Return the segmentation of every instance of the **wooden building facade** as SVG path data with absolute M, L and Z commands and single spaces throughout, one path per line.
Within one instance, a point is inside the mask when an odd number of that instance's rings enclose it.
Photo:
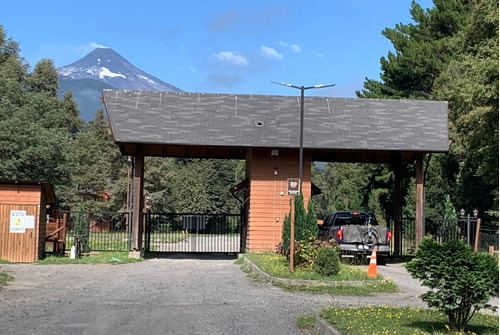
M 12 262 L 34 262 L 43 257 L 45 250 L 46 220 L 46 207 L 51 204 L 55 204 L 55 195 L 53 187 L 50 183 L 34 181 L 28 181 L 0 180 L 0 259 L 6 260 Z

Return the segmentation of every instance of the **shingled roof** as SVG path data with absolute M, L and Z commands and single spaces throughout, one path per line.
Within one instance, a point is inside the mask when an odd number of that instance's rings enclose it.
M 300 97 L 292 96 L 218 94 L 178 92 L 163 92 L 116 90 L 103 90 L 103 96 L 115 141 L 120 146 L 122 153 L 127 154 L 127 144 L 145 144 L 165 146 L 218 147 L 239 149 L 254 148 L 299 149 Z M 304 149 L 312 151 L 380 151 L 425 153 L 448 151 L 448 107 L 446 102 L 415 100 L 355 99 L 324 97 L 305 97 L 304 138 Z

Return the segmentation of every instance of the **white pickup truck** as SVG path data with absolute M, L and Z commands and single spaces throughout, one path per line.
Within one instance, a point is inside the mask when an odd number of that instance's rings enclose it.
M 333 212 L 326 217 L 322 225 L 318 225 L 318 239 L 337 244 L 344 256 L 354 255 L 370 255 L 375 248 L 377 252 L 377 263 L 383 265 L 385 264 L 390 251 L 390 241 L 392 237 L 391 231 L 386 227 L 379 226 L 377 220 L 373 214 L 362 212 Z

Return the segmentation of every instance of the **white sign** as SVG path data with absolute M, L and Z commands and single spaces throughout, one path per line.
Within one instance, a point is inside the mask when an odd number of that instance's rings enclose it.
M 25 217 L 25 223 L 24 225 L 26 229 L 34 229 L 35 223 L 35 217 L 29 215 Z
M 10 225 L 10 233 L 25 233 L 26 231 L 25 223 L 26 217 L 26 211 L 22 210 L 11 210 Z
M 288 195 L 298 195 L 299 193 L 300 178 L 287 178 L 287 185 Z

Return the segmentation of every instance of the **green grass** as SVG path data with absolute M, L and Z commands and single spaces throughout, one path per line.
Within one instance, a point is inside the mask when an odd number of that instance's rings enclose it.
M 302 329 L 311 329 L 314 327 L 315 319 L 315 315 L 305 315 L 300 317 L 299 317 L 296 322 L 297 328 Z
M 37 261 L 36 265 L 37 264 L 45 265 L 48 264 L 119 264 L 132 263 L 142 261 L 142 259 L 128 258 L 128 252 L 102 252 L 98 253 L 85 254 L 79 259 L 72 259 L 67 256 L 60 257 L 54 256 L 48 256 L 41 260 Z
M 450 332 L 447 322 L 448 320 L 446 316 L 436 311 L 427 309 L 407 307 L 396 308 L 386 306 L 382 307 L 358 307 L 342 308 L 326 307 L 321 310 L 320 316 L 327 321 L 344 334 L 355 335 L 373 334 L 410 335 L 441 334 L 483 334 L 487 335 L 499 333 L 499 320 L 498 316 L 482 314 L 475 315 L 471 320 L 466 333 L 456 333 Z
M 0 271 L 0 291 L 1 291 L 3 287 L 8 283 L 6 282 L 13 280 L 13 277 L 7 274 L 6 272 Z
M 376 292 L 397 292 L 398 288 L 392 281 L 385 279 L 380 275 L 376 278 L 367 277 L 366 271 L 357 267 L 341 264 L 341 270 L 339 274 L 332 276 L 324 276 L 317 273 L 312 269 L 306 269 L 296 268 L 294 272 L 290 272 L 289 265 L 289 261 L 282 255 L 271 253 L 248 253 L 243 256 L 248 259 L 266 273 L 273 277 L 279 278 L 298 279 L 328 281 L 366 281 L 366 284 L 356 286 L 348 285 L 331 286 L 327 285 L 291 285 L 275 282 L 274 285 L 290 292 L 303 291 L 311 293 L 326 293 L 338 295 L 351 295 L 366 296 Z M 243 267 L 244 272 L 249 270 Z
M 340 281 L 366 281 L 383 280 L 383 277 L 379 275 L 377 278 L 368 277 L 366 271 L 360 268 L 343 264 L 341 264 L 341 269 L 338 275 L 332 276 L 324 276 L 319 274 L 314 270 L 295 267 L 294 272 L 290 272 L 289 266 L 289 262 L 284 256 L 274 253 L 247 253 L 243 256 L 255 264 L 262 270 L 274 277 L 296 279 L 317 280 Z

